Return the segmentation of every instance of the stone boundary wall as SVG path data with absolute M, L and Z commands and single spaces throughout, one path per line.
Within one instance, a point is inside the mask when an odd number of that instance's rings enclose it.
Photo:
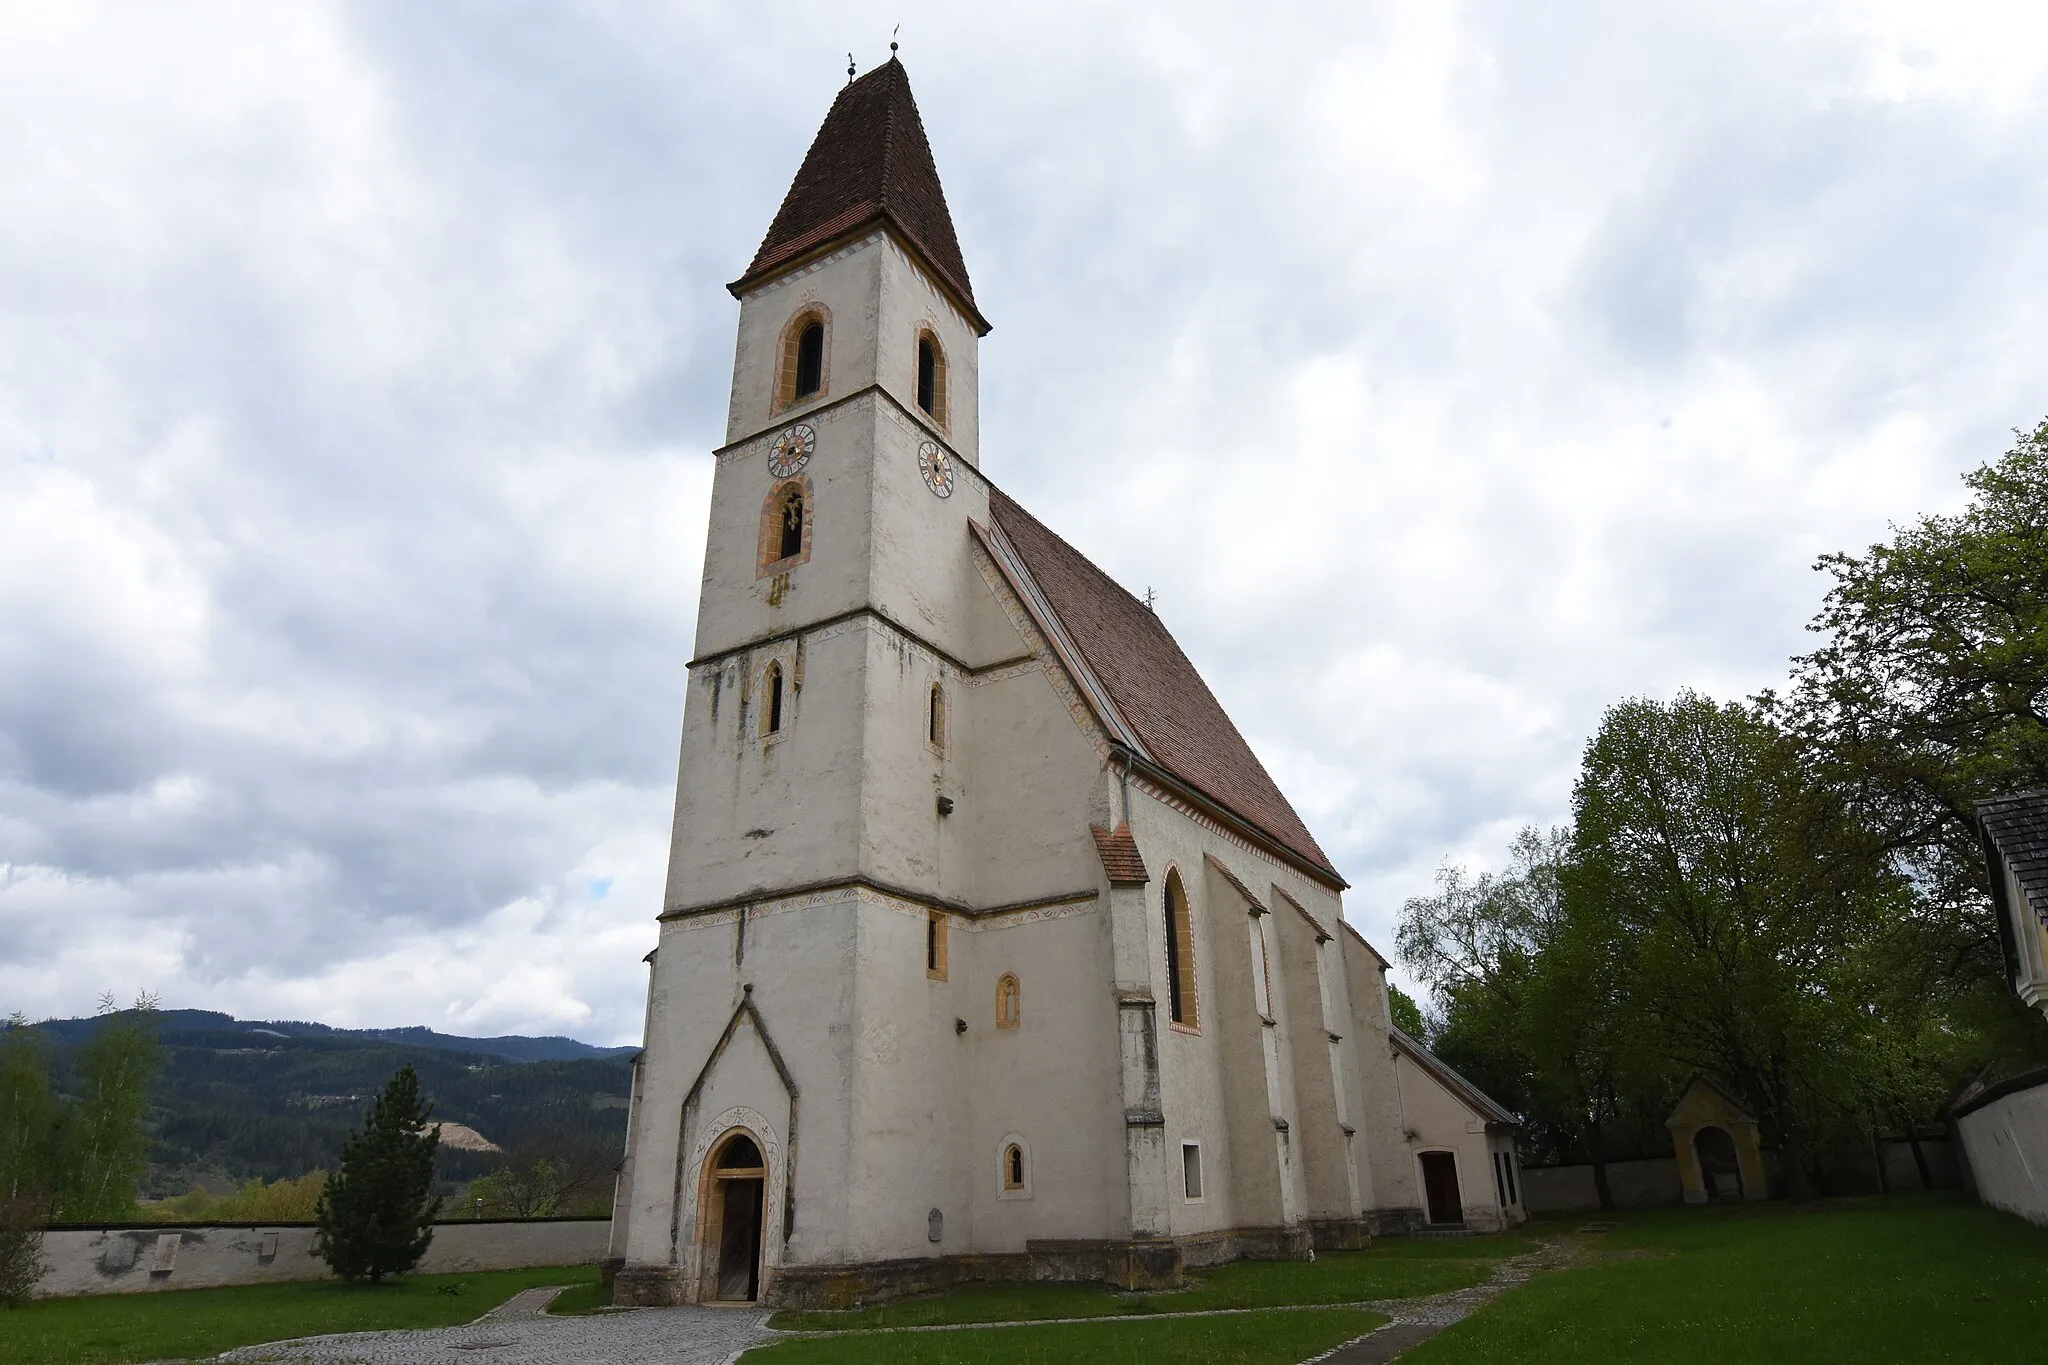
M 42 1253 L 47 1268 L 35 1291 L 37 1297 L 143 1292 L 329 1278 L 328 1266 L 313 1251 L 315 1228 L 309 1224 L 124 1225 L 58 1226 L 45 1232 Z M 609 1217 L 494 1221 L 462 1221 L 439 1224 L 416 1273 L 435 1274 L 598 1263 L 607 1252 L 610 1234 Z
M 2013 1213 L 2038 1224 L 2048 1225 L 2048 1081 L 1995 1096 L 1988 1102 L 1958 1110 L 1955 1120 L 1979 1197 L 1986 1205 Z
M 1600 1208 L 1591 1164 L 1519 1169 L 1523 1207 L 1531 1214 L 1593 1210 Z M 1675 1157 L 1610 1162 L 1606 1165 L 1609 1187 L 1617 1207 L 1631 1208 L 1681 1204 L 1682 1190 Z

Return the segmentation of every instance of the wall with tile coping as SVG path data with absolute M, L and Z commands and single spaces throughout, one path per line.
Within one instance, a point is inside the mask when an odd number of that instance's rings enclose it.
M 331 1274 L 313 1249 L 315 1227 L 305 1224 L 194 1225 L 58 1227 L 45 1233 L 42 1251 L 47 1268 L 35 1291 L 38 1297 L 140 1292 L 323 1279 Z M 593 1264 L 604 1256 L 611 1226 L 608 1217 L 506 1221 L 465 1221 L 437 1225 L 432 1242 L 416 1273 L 435 1274 Z

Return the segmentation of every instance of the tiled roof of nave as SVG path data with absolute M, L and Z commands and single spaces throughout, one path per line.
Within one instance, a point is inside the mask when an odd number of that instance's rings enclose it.
M 1093 671 L 1154 760 L 1179 779 L 1215 801 L 1332 878 L 1342 878 L 1157 615 L 1010 498 L 991 487 L 991 514 Z

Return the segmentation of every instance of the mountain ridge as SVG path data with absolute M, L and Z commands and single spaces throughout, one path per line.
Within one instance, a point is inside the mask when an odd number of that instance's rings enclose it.
M 160 1009 L 152 1012 L 158 1036 L 161 1041 L 198 1034 L 242 1033 L 292 1038 L 328 1038 L 374 1043 L 389 1043 L 513 1062 L 566 1061 L 630 1056 L 640 1049 L 632 1046 L 603 1047 L 560 1035 L 500 1035 L 489 1037 L 450 1035 L 420 1025 L 378 1029 L 350 1029 L 310 1021 L 288 1020 L 243 1020 L 222 1012 L 190 1009 Z M 82 1042 L 106 1019 L 126 1016 L 126 1010 L 117 1015 L 43 1020 L 32 1025 L 67 1045 Z

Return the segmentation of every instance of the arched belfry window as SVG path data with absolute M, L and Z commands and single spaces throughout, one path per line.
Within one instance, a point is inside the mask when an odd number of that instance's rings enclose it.
M 829 320 L 822 306 L 810 305 L 791 318 L 783 334 L 777 372 L 775 407 L 782 408 L 819 397 L 825 392 Z
M 1021 1019 L 1021 990 L 1019 980 L 1014 974 L 1005 973 L 998 979 L 996 997 L 996 1027 L 1004 1029 L 1014 1029 L 1019 1027 Z
M 765 577 L 789 570 L 809 558 L 812 542 L 812 489 L 807 477 L 800 475 L 773 486 L 762 506 L 757 577 Z
M 940 425 L 947 424 L 947 368 L 944 353 L 933 333 L 928 330 L 919 333 L 917 351 L 916 400 L 918 407 Z
M 821 322 L 813 320 L 803 327 L 799 334 L 796 358 L 795 381 L 795 396 L 799 401 L 813 396 L 821 392 L 823 379 L 824 329 Z
M 796 557 L 802 551 L 805 509 L 801 488 L 792 485 L 785 490 L 781 512 L 779 551 L 778 558 L 785 559 Z
M 936 682 L 931 685 L 928 700 L 927 729 L 928 743 L 935 749 L 943 751 L 946 744 L 946 706 L 943 686 Z
M 783 723 L 784 683 L 783 671 L 779 662 L 770 661 L 763 678 L 760 717 L 760 732 L 764 737 L 781 732 Z
M 1163 898 L 1167 969 L 1169 1014 L 1172 1023 L 1190 1029 L 1198 1028 L 1198 1007 L 1195 970 L 1195 955 L 1190 908 L 1177 870 L 1170 870 L 1166 878 Z

